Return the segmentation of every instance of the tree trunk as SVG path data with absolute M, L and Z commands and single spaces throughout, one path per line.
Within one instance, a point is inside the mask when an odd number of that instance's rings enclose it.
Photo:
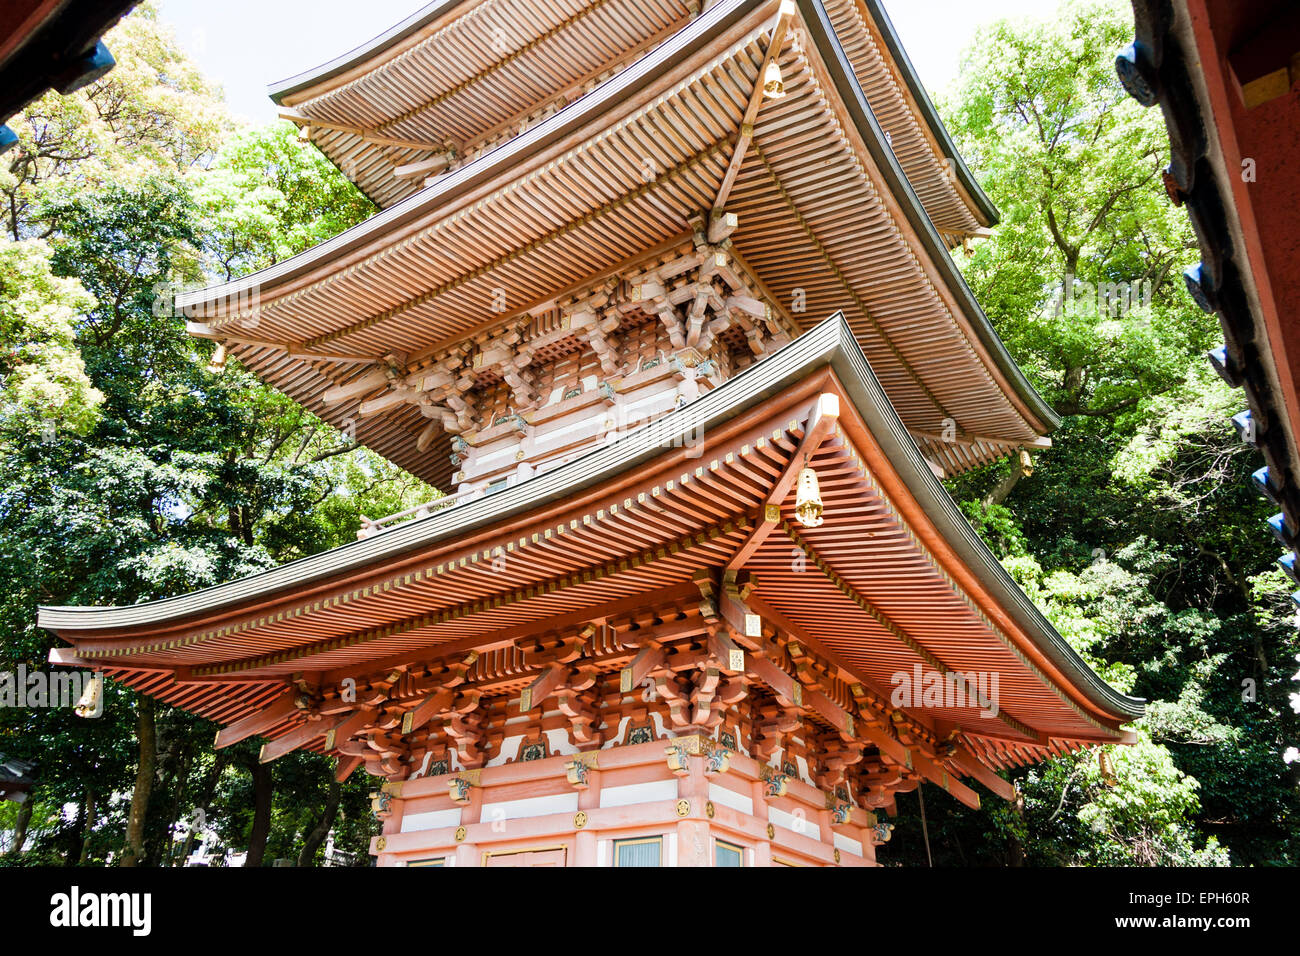
M 169 862 L 169 866 L 184 867 L 188 858 L 193 852 L 194 839 L 195 835 L 192 829 L 187 831 L 185 839 L 181 846 L 179 854 L 175 859 Z
M 251 766 L 254 795 L 254 816 L 249 838 L 249 845 L 245 867 L 261 867 L 269 835 L 273 790 L 273 786 L 270 767 L 259 762 Z
M 1010 858 L 1008 863 L 1009 867 L 1023 867 L 1025 863 L 1025 848 L 1014 831 L 1009 834 L 1009 854 Z M 1018 818 L 1023 819 L 1024 813 L 1024 796 L 1018 792 L 1012 804 L 1012 810 Z
M 211 767 L 200 785 L 194 801 L 197 810 L 203 812 L 206 821 L 206 808 L 210 805 L 218 783 L 229 759 L 227 751 L 218 751 Z M 193 851 L 197 839 L 199 835 L 192 825 L 188 831 L 180 856 L 174 865 L 183 866 Z
M 88 789 L 85 794 L 84 805 L 84 823 L 81 838 L 81 845 L 77 865 L 84 866 L 88 862 L 91 837 L 94 829 L 96 802 L 94 789 Z
M 300 852 L 296 865 L 300 867 L 310 866 L 317 850 L 326 838 L 336 817 L 341 797 L 341 784 L 331 777 L 327 798 L 321 820 L 312 832 L 308 835 Z
M 176 844 L 175 837 L 175 823 L 179 822 L 186 795 L 186 786 L 189 779 L 189 770 L 191 761 L 188 749 L 183 742 L 178 742 L 174 770 L 170 775 L 166 791 L 174 796 L 160 835 L 162 850 L 160 862 L 162 866 L 175 866 L 174 853 Z
M 14 841 L 6 855 L 13 857 L 22 856 L 22 849 L 25 842 L 28 828 L 33 813 L 34 803 L 34 796 L 29 792 L 26 799 L 19 807 L 14 836 Z
M 1032 462 L 1026 450 L 1020 449 L 1011 462 L 1011 470 L 982 500 L 983 509 L 987 511 L 994 506 L 1002 503 L 1018 483 L 1021 477 L 1032 474 Z
M 152 698 L 140 696 L 137 703 L 137 716 L 139 751 L 139 760 L 126 837 L 126 844 L 121 865 L 125 867 L 135 867 L 144 858 L 144 835 L 148 806 L 154 778 L 156 761 L 155 711 Z

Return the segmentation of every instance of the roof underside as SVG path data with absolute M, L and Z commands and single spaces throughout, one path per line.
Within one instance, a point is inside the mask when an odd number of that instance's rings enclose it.
M 1117 724 L 1141 712 L 1141 705 L 1107 688 L 1032 608 L 960 516 L 907 437 L 839 316 L 670 417 L 669 426 L 640 429 L 621 442 L 500 494 L 262 574 L 178 598 L 125 608 L 42 609 L 41 623 L 74 643 L 80 659 L 166 701 L 219 721 L 235 720 L 268 702 L 291 674 L 438 656 L 442 647 L 488 646 L 481 667 L 510 670 L 512 629 L 550 625 L 565 615 L 622 598 L 690 591 L 693 572 L 721 568 L 744 543 L 777 477 L 789 466 L 808 426 L 813 401 L 828 389 L 844 397 L 839 423 L 813 459 L 821 481 L 827 521 L 816 530 L 797 527 L 792 491 L 781 505 L 781 525 L 744 566 L 758 577 L 757 596 L 804 629 L 870 688 L 889 688 L 893 673 L 935 668 L 1000 674 L 1000 720 L 981 716 L 976 708 L 927 709 L 927 719 L 948 720 L 985 741 L 983 757 L 992 766 L 1009 766 L 1093 741 L 1117 739 Z M 702 458 L 662 446 L 676 429 L 705 435 Z
M 492 0 L 456 8 L 464 13 L 398 54 L 388 50 L 363 67 L 363 74 L 341 85 L 330 81 L 321 92 L 312 90 L 276 98 L 311 118 L 355 130 L 313 126 L 312 139 L 321 150 L 376 203 L 385 208 L 421 190 L 424 176 L 397 179 L 393 174 L 399 166 L 431 159 L 453 145 L 458 155 L 469 156 L 518 132 L 534 112 L 567 104 L 611 71 L 622 67 L 689 21 L 687 5 L 679 0 Z M 430 145 L 423 150 L 379 141 L 383 139 Z
M 267 381 L 337 426 L 355 427 L 358 440 L 434 485 L 444 485 L 449 474 L 446 438 L 419 452 L 414 439 L 426 422 L 410 404 L 358 419 L 364 395 L 328 408 L 321 393 L 367 374 L 387 352 L 402 350 L 413 372 L 460 338 L 504 323 L 486 307 L 505 290 L 510 321 L 689 235 L 688 218 L 713 206 L 763 59 L 770 18 L 735 0 L 715 10 L 612 82 L 500 150 L 448 176 L 419 195 L 293 260 L 243 280 L 180 300 L 190 315 L 204 317 L 237 357 Z M 732 242 L 772 304 L 796 327 L 808 327 L 808 317 L 843 310 L 901 417 L 934 460 L 949 474 L 991 461 L 1043 434 L 1055 421 L 990 329 L 935 232 L 917 209 L 851 77 L 811 45 L 790 40 L 779 55 L 787 96 L 764 104 L 726 208 L 740 217 Z
M 423 177 L 393 178 L 396 167 L 434 158 L 450 143 L 464 156 L 536 122 L 536 112 L 567 103 L 626 66 L 691 22 L 699 5 L 678 0 L 487 0 L 478 4 L 436 3 L 351 55 L 270 87 L 274 101 L 336 128 L 313 126 L 312 139 L 375 202 L 385 208 L 420 190 Z M 968 235 L 997 221 L 997 213 L 964 167 L 878 4 L 864 0 L 827 0 L 825 7 L 868 100 L 916 192 L 938 228 L 951 235 Z

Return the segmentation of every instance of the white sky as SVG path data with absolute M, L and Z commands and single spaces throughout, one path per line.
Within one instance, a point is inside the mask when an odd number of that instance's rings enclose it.
M 369 40 L 421 8 L 428 0 L 242 0 L 158 0 L 161 18 L 172 26 L 181 45 L 211 79 L 223 87 L 233 113 L 255 122 L 267 122 L 275 118 L 275 108 L 265 93 L 267 85 L 319 65 Z M 956 74 L 961 54 L 980 25 L 1009 16 L 1053 14 L 1057 0 L 883 0 L 887 10 L 920 77 L 930 91 L 944 89 Z

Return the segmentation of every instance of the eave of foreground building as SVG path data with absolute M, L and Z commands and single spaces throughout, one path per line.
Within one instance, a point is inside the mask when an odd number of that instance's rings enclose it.
M 496 495 L 267 572 L 171 599 L 120 608 L 42 607 L 38 623 L 74 645 L 51 660 L 94 667 L 148 694 L 236 727 L 270 711 L 257 730 L 286 749 L 330 750 L 322 724 L 313 729 L 296 709 L 273 710 L 298 682 L 321 688 L 427 659 L 434 687 L 471 676 L 499 694 L 537 686 L 550 672 L 529 664 L 519 642 L 586 642 L 585 662 L 633 668 L 636 636 L 700 633 L 713 613 L 735 634 L 753 637 L 743 667 L 751 678 L 853 735 L 867 733 L 878 746 L 890 747 L 889 715 L 927 755 L 958 733 L 985 768 L 1002 769 L 1091 744 L 1131 739 L 1119 726 L 1143 713 L 1143 703 L 1115 692 L 1075 654 L 1008 576 L 945 493 L 897 417 L 842 316 L 836 316 L 707 395 L 616 443 Z M 989 718 L 974 704 L 893 709 L 888 702 L 891 673 L 1000 673 L 1000 712 Z M 801 528 L 793 515 L 795 472 L 805 459 L 823 476 L 826 524 Z M 789 683 L 805 672 L 771 640 L 794 640 L 818 675 L 804 697 Z M 593 616 L 612 630 L 592 631 Z
M 9 0 L 0 19 L 0 121 L 7 120 L 51 87 L 66 95 L 103 76 L 115 62 L 101 39 L 139 0 Z M 16 136 L 6 125 L 0 128 L 0 154 L 14 144 Z
M 1225 345 L 1208 353 L 1212 365 L 1229 386 L 1243 389 L 1249 408 L 1232 419 L 1243 440 L 1259 448 L 1267 464 L 1252 475 L 1256 489 L 1281 510 L 1268 521 L 1276 539 L 1287 549 L 1278 562 L 1294 583 L 1300 584 L 1300 395 L 1300 261 L 1296 243 L 1300 179 L 1297 175 L 1300 62 L 1294 58 L 1300 19 L 1293 5 L 1211 0 L 1135 1 L 1136 41 L 1116 61 L 1122 82 L 1142 106 L 1161 106 L 1171 144 L 1171 162 L 1163 177 L 1171 201 L 1187 209 L 1203 260 L 1184 275 L 1190 294 L 1200 307 L 1219 316 Z M 1291 597 L 1300 606 L 1300 590 Z
M 424 426 L 410 404 L 367 418 L 357 414 L 365 395 L 331 406 L 321 396 L 384 368 L 384 352 L 395 348 L 431 364 L 437 347 L 496 328 L 482 317 L 494 286 L 524 302 L 499 322 L 516 321 L 590 282 L 615 277 L 630 261 L 680 239 L 697 207 L 740 210 L 733 246 L 771 288 L 768 303 L 795 328 L 787 303 L 804 288 L 814 315 L 845 308 L 900 414 L 947 473 L 957 473 L 1043 439 L 1059 420 L 1028 382 L 980 310 L 882 133 L 820 2 L 803 0 L 797 9 L 802 46 L 786 36 L 779 58 L 792 92 L 758 114 L 748 150 L 739 130 L 708 129 L 703 153 L 660 132 L 719 92 L 712 71 L 728 84 L 755 83 L 779 5 L 729 0 L 714 7 L 632 66 L 529 131 L 326 243 L 249 277 L 177 299 L 187 315 L 207 322 L 195 331 L 220 341 L 262 377 L 332 423 L 355 422 L 359 440 L 414 473 L 444 488 L 449 477 L 445 441 L 416 447 L 413 437 Z M 593 162 L 604 162 L 606 183 L 641 182 L 637 148 L 618 139 L 657 138 L 667 172 L 601 203 L 589 196 Z M 476 249 L 476 235 L 509 236 L 521 229 L 520 201 L 560 223 L 517 248 Z M 825 137 L 793 147 L 792 124 L 806 129 L 811 117 L 827 125 Z M 552 268 L 557 255 L 590 270 Z M 955 421 L 960 442 L 938 438 Z M 808 177 L 829 176 L 835 180 L 811 189 Z M 807 150 L 833 151 L 813 164 Z

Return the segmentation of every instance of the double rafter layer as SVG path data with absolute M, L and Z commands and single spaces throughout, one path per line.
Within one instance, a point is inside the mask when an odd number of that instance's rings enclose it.
M 1020 592 L 943 491 L 869 368 L 845 317 L 839 314 L 696 401 L 606 447 L 509 490 L 274 570 L 181 597 L 123 608 L 43 608 L 39 622 L 74 645 L 53 659 L 96 668 L 148 694 L 226 724 L 219 745 L 258 733 L 268 739 L 264 760 L 300 747 L 338 755 L 344 773 L 359 765 L 395 780 L 422 773 L 435 757 L 473 768 L 490 759 L 512 714 L 556 705 L 578 746 L 610 743 L 633 695 L 648 678 L 666 705 L 664 720 L 685 733 L 719 728 L 737 702 L 748 700 L 756 713 L 751 738 L 735 746 L 763 757 L 792 728 L 802 727 L 812 778 L 833 787 L 856 762 L 864 764 L 858 792 L 886 807 L 897 789 L 927 778 L 965 800 L 977 800 L 959 778 L 970 776 L 1010 795 L 992 772 L 1095 743 L 1125 740 L 1119 725 L 1141 713 L 1141 702 L 1116 694 L 1085 665 Z M 996 673 L 996 698 L 897 700 L 900 675 L 936 678 Z M 820 476 L 824 522 L 805 528 L 796 514 L 796 473 L 807 465 Z
M 869 9 L 803 0 L 798 9 L 763 0 L 724 0 L 559 112 L 335 239 L 250 277 L 178 299 L 198 333 L 218 340 L 263 378 L 391 460 L 444 489 L 451 483 L 451 433 L 429 431 L 429 418 L 412 402 L 384 400 L 397 379 L 405 389 L 446 375 L 468 388 L 487 387 L 499 371 L 476 360 L 497 338 L 607 279 L 615 279 L 689 239 L 700 214 L 733 217 L 722 244 L 777 325 L 798 333 L 814 317 L 842 309 L 903 421 L 938 469 L 952 475 L 1026 446 L 1041 446 L 1056 420 L 1006 353 L 951 261 L 936 223 L 952 229 L 956 206 L 924 205 L 917 192 L 934 194 L 938 144 L 916 118 L 917 95 L 889 69 L 889 39 L 873 39 Z M 898 124 L 888 136 L 872 112 L 862 78 Z M 457 21 L 411 48 L 410 56 L 470 25 Z M 763 98 L 768 63 L 779 68 L 783 96 Z M 356 83 L 380 82 L 367 72 Z
M 487 0 L 477 3 L 447 0 L 430 4 L 390 30 L 348 54 L 271 86 L 271 97 L 358 186 L 384 208 L 418 192 L 426 179 L 481 155 L 553 114 L 622 70 L 700 15 L 699 0 L 542 0 Z M 998 215 L 964 165 L 931 104 L 878 0 L 830 0 L 825 6 L 847 58 L 904 171 L 937 227 L 953 239 L 980 234 Z

